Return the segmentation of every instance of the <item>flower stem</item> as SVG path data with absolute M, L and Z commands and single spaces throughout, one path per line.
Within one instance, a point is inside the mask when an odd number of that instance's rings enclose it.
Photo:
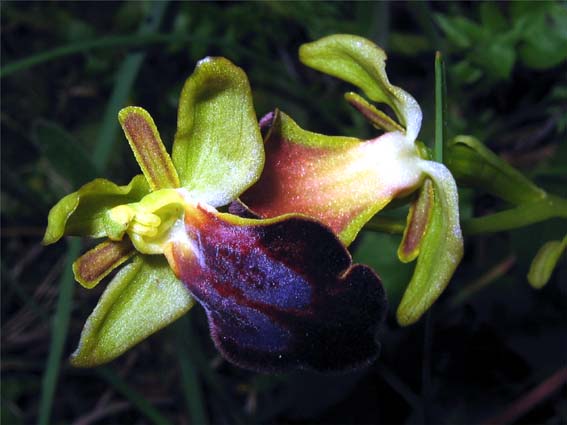
M 482 217 L 466 220 L 462 223 L 464 234 L 471 235 L 489 233 L 514 229 L 522 227 L 556 217 L 567 218 L 567 200 L 554 196 L 548 195 L 543 200 L 535 202 L 524 204 L 514 208 Z
M 462 230 L 465 235 L 474 235 L 491 233 L 510 230 L 519 228 L 553 218 L 567 218 L 567 200 L 553 195 L 548 195 L 543 199 L 536 202 L 527 203 L 507 210 L 481 217 L 465 220 L 461 222 Z M 376 232 L 399 234 L 403 233 L 406 224 L 405 220 L 389 217 L 384 217 L 376 216 L 369 221 L 363 229 Z

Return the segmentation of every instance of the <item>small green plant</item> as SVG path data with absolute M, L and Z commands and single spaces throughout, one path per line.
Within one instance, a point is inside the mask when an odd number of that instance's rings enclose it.
M 449 43 L 448 51 L 460 57 L 459 61 L 452 69 L 453 76 L 464 83 L 470 84 L 482 79 L 501 81 L 509 78 L 516 63 L 521 62 L 531 69 L 544 70 L 554 67 L 567 60 L 567 35 L 565 31 L 567 24 L 567 10 L 562 3 L 552 1 L 530 2 L 511 2 L 504 15 L 502 3 L 486 1 L 479 3 L 479 22 L 463 16 L 437 13 L 435 17 L 438 24 L 445 34 Z

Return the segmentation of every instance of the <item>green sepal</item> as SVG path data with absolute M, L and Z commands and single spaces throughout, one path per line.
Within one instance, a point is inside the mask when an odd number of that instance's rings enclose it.
M 120 241 L 115 241 L 107 240 L 99 244 L 79 257 L 72 265 L 74 275 L 77 282 L 87 289 L 91 289 L 115 269 L 128 260 L 135 252 L 134 248 L 128 237 Z
M 72 365 L 78 367 L 92 367 L 109 362 L 146 338 L 174 321 L 187 312 L 194 305 L 194 300 L 182 282 L 176 278 L 163 256 L 149 256 L 137 255 L 131 263 L 123 268 L 114 278 L 106 289 L 94 310 L 87 320 L 83 329 L 78 347 L 71 357 Z
M 172 158 L 182 185 L 196 198 L 203 202 L 216 207 L 228 204 L 259 178 L 264 164 L 263 143 L 253 105 L 251 91 L 247 77 L 243 70 L 224 58 L 205 58 L 198 63 L 194 72 L 186 82 L 181 93 L 178 114 L 178 126 L 172 152 Z
M 420 252 L 423 240 L 430 222 L 434 201 L 434 193 L 432 183 L 430 179 L 426 179 L 420 189 L 417 199 L 411 204 L 403 234 L 402 240 L 397 251 L 398 257 L 402 262 L 407 263 L 411 262 L 417 258 Z
M 545 243 L 539 250 L 532 262 L 527 277 L 528 281 L 533 288 L 540 289 L 547 284 L 552 275 L 553 271 L 567 247 L 567 234 L 562 241 L 556 240 Z
M 348 82 L 360 88 L 370 100 L 387 104 L 393 109 L 400 122 L 406 129 L 406 135 L 411 140 L 415 140 L 420 129 L 422 116 L 420 107 L 413 97 L 400 88 L 390 84 L 385 70 L 386 56 L 385 52 L 372 42 L 362 37 L 338 33 L 301 46 L 299 52 L 300 61 L 310 67 Z
M 47 245 L 57 242 L 63 235 L 71 235 L 97 237 L 102 237 L 108 234 L 109 221 L 106 214 L 108 210 L 118 205 L 139 201 L 145 195 L 151 191 L 143 175 L 138 175 L 133 178 L 128 185 L 120 186 L 106 179 L 96 179 L 82 186 L 79 190 L 64 197 L 49 211 L 48 224 L 43 240 L 43 244 Z
M 474 137 L 468 136 L 457 136 L 448 144 L 446 164 L 459 183 L 481 189 L 516 205 L 541 200 L 545 197 L 546 193 L 518 171 L 503 160 Z
M 397 311 L 397 320 L 400 325 L 405 326 L 416 322 L 438 298 L 447 286 L 463 255 L 463 241 L 459 221 L 459 209 L 457 188 L 455 182 L 448 169 L 441 164 L 430 161 L 423 161 L 421 168 L 433 180 L 434 198 L 430 219 L 420 247 L 420 252 L 412 278 L 404 294 Z
M 149 113 L 141 107 L 129 106 L 119 111 L 118 118 L 127 139 L 137 161 L 152 190 L 156 190 L 170 188 L 176 188 L 180 186 L 179 178 L 171 159 L 164 146 L 159 133 L 153 119 Z

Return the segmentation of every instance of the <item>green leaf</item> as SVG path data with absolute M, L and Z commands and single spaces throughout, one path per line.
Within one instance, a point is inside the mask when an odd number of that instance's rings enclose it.
M 385 70 L 386 56 L 385 52 L 375 44 L 364 38 L 352 35 L 339 34 L 326 37 L 311 43 L 301 45 L 299 52 L 300 60 L 307 66 L 344 80 L 362 89 L 368 98 L 373 101 L 387 104 L 393 109 L 401 123 L 405 126 L 407 138 L 414 141 L 420 129 L 422 116 L 420 107 L 412 96 L 400 88 L 390 84 Z
M 452 66 L 449 71 L 451 73 L 452 77 L 465 84 L 471 84 L 479 80 L 482 76 L 482 71 L 477 67 L 479 66 L 472 65 L 468 59 L 465 59 L 460 62 Z
M 441 164 L 430 161 L 423 161 L 422 170 L 427 173 L 434 183 L 434 201 L 430 219 L 421 245 L 420 252 L 412 278 L 405 292 L 397 311 L 397 319 L 401 326 L 405 326 L 416 322 L 429 308 L 441 294 L 448 284 L 463 255 L 463 243 L 459 220 L 459 210 L 457 188 L 453 178 L 448 169 Z
M 465 31 L 463 31 L 458 21 L 451 17 L 440 14 L 436 14 L 435 19 L 437 23 L 441 28 L 451 43 L 458 47 L 462 49 L 466 49 L 472 45 L 472 41 Z
M 516 60 L 516 52 L 513 43 L 507 40 L 501 40 L 497 38 L 487 45 L 483 44 L 474 50 L 469 57 L 473 63 L 483 68 L 489 77 L 502 80 L 509 78 Z
M 532 262 L 527 276 L 529 284 L 536 289 L 541 289 L 550 279 L 553 271 L 565 250 L 567 246 L 567 234 L 562 241 L 550 241 L 543 245 L 539 250 Z
M 482 189 L 509 202 L 516 204 L 538 201 L 545 197 L 545 192 L 490 150 L 478 140 L 470 136 L 456 136 L 449 144 L 447 151 L 447 165 L 457 180 L 461 183 Z
M 139 107 L 126 107 L 121 110 L 118 115 L 120 123 L 131 148 L 140 167 L 150 186 L 152 191 L 167 188 L 176 188 L 180 186 L 179 178 L 170 157 L 165 148 L 153 119 L 147 111 Z
M 97 174 L 95 165 L 86 153 L 72 135 L 58 125 L 54 123 L 46 121 L 40 121 L 35 124 L 33 131 L 34 140 L 42 153 L 51 164 L 56 172 L 68 181 L 75 187 L 77 187 L 95 178 Z
M 95 309 L 85 324 L 77 350 L 72 354 L 71 363 L 78 367 L 90 367 L 109 362 L 152 334 L 171 323 L 184 314 L 193 306 L 194 301 L 184 284 L 175 277 L 164 257 L 160 256 L 147 256 L 137 255 L 133 262 L 122 269 L 111 282 L 100 299 Z
M 393 32 L 389 34 L 388 45 L 389 43 L 388 50 L 391 52 L 413 57 L 432 50 L 431 44 L 428 38 L 420 34 L 416 34 L 400 32 Z
M 215 207 L 224 205 L 235 199 L 241 193 L 258 179 L 264 164 L 263 144 L 253 105 L 250 87 L 246 74 L 225 58 L 206 58 L 199 62 L 194 72 L 184 85 L 180 99 L 178 115 L 178 127 L 173 148 L 173 162 L 179 175 L 182 186 L 189 190 L 194 197 Z
M 134 177 L 127 186 L 119 186 L 105 179 L 96 179 L 82 186 L 79 190 L 64 197 L 49 211 L 48 224 L 43 241 L 45 245 L 55 243 L 64 235 L 75 235 L 95 237 L 102 237 L 106 235 L 108 222 L 106 212 L 110 209 L 118 205 L 139 201 L 150 190 L 147 181 L 141 174 Z
M 557 36 L 551 32 L 547 32 L 538 39 L 538 43 L 529 43 L 523 44 L 520 48 L 520 56 L 525 65 L 534 69 L 548 69 L 559 65 L 567 59 L 567 41 Z
M 488 1 L 483 1 L 480 5 L 480 18 L 482 26 L 489 28 L 491 32 L 496 33 L 500 32 L 505 31 L 510 27 L 506 19 L 502 13 L 500 9 L 500 4 L 496 2 Z
M 558 65 L 567 59 L 567 32 L 565 29 L 567 26 L 567 9 L 564 4 L 545 3 L 546 7 L 531 13 L 526 13 L 522 22 L 526 22 L 524 31 L 520 32 L 523 42 L 520 47 L 520 55 L 523 62 L 528 66 L 535 69 L 547 69 Z

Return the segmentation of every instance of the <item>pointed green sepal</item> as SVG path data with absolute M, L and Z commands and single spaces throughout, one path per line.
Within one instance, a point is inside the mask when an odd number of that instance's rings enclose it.
M 239 68 L 224 58 L 206 58 L 199 62 L 194 72 L 184 85 L 180 99 L 178 115 L 178 127 L 173 148 L 172 157 L 183 187 L 187 189 L 193 197 L 215 207 L 221 206 L 229 203 L 258 179 L 264 164 L 264 156 L 262 139 L 253 105 L 250 87 L 246 74 Z
M 459 211 L 457 187 L 449 170 L 442 164 L 430 161 L 423 161 L 421 168 L 433 180 L 434 200 L 430 219 L 422 241 L 419 255 L 414 273 L 397 310 L 397 319 L 399 324 L 403 326 L 413 324 L 423 315 L 442 293 L 448 284 L 463 255 L 463 241 L 459 221 Z
M 552 275 L 553 271 L 567 247 L 567 234 L 562 241 L 556 240 L 545 243 L 539 250 L 532 262 L 527 277 L 528 281 L 533 288 L 540 289 L 547 284 Z
M 300 59 L 305 65 L 348 82 L 362 89 L 368 98 L 375 102 L 385 103 L 391 107 L 402 124 L 406 129 L 406 136 L 413 141 L 417 137 L 421 124 L 422 114 L 419 106 L 413 97 L 400 88 L 390 84 L 385 70 L 386 54 L 382 49 L 367 39 L 353 35 L 339 34 L 329 36 L 301 46 L 299 52 Z
M 138 255 L 131 264 L 124 267 L 109 284 L 96 307 L 84 326 L 78 347 L 71 357 L 71 364 L 77 367 L 90 367 L 109 362 L 152 334 L 171 323 L 184 314 L 193 306 L 194 300 L 183 283 L 176 278 L 163 256 L 146 256 Z
M 101 243 L 84 254 L 75 261 L 72 266 L 75 278 L 83 287 L 90 289 L 94 287 L 111 272 L 130 258 L 135 252 L 134 248 L 129 240 L 126 238 L 120 241 L 112 241 L 108 240 Z
M 148 112 L 142 108 L 131 106 L 122 109 L 118 115 L 119 121 L 131 148 L 138 163 L 152 190 L 156 190 L 170 188 L 178 188 L 180 184 L 178 175 L 170 157 L 166 150 L 156 126 L 152 118 Z
M 400 245 L 397 252 L 399 260 L 405 263 L 411 262 L 416 259 L 420 252 L 421 246 L 429 224 L 432 215 L 432 211 L 434 203 L 434 196 L 433 185 L 430 179 L 426 179 L 419 192 L 418 198 L 411 204 L 407 219 L 407 222 Z
M 151 190 L 142 174 L 134 177 L 128 185 L 119 186 L 112 182 L 105 179 L 96 179 L 82 186 L 79 190 L 64 197 L 51 209 L 48 218 L 48 225 L 43 240 L 43 244 L 47 245 L 57 242 L 63 235 L 71 235 L 97 237 L 102 237 L 108 234 L 107 226 L 109 225 L 106 212 L 117 205 L 138 201 Z
M 546 193 L 505 161 L 499 157 L 476 138 L 469 136 L 457 136 L 448 144 L 446 164 L 459 182 L 466 185 L 477 187 L 514 204 L 538 201 L 545 197 Z

